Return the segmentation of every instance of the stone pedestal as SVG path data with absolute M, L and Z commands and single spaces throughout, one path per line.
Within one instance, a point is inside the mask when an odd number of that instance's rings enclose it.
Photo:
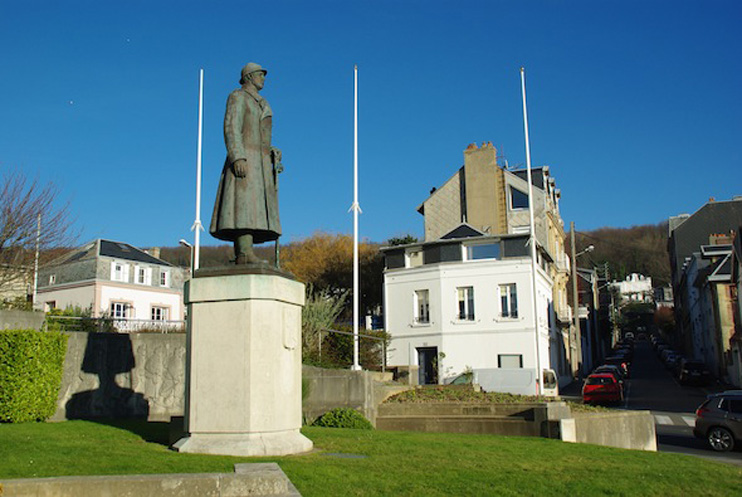
M 199 272 L 185 285 L 185 299 L 188 311 L 187 334 L 187 371 L 185 417 L 186 436 L 173 445 L 174 449 L 185 452 L 245 456 L 269 456 L 301 453 L 312 449 L 312 442 L 299 433 L 301 425 L 301 313 L 305 298 L 304 285 L 278 271 L 259 270 L 251 272 L 249 268 Z

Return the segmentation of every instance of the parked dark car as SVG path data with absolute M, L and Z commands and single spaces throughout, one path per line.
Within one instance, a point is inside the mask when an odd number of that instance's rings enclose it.
M 732 450 L 736 444 L 742 443 L 742 390 L 733 390 L 711 395 L 696 411 L 696 417 L 694 435 L 699 438 L 705 438 L 713 450 L 723 452 Z
M 712 382 L 713 377 L 702 361 L 683 359 L 680 364 L 679 370 L 678 379 L 681 384 L 706 385 Z
M 615 356 L 611 356 L 604 359 L 604 364 L 608 364 L 615 365 L 621 367 L 624 372 L 624 377 L 629 379 L 630 375 L 629 370 L 630 365 L 630 361 L 628 361 L 625 357 Z
M 613 375 L 608 373 L 591 374 L 587 377 L 583 386 L 583 402 L 587 404 L 600 404 L 619 403 L 623 401 L 623 391 L 621 386 Z

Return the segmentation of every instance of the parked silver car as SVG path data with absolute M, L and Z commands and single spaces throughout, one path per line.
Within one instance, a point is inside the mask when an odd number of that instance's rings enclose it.
M 720 451 L 731 451 L 736 444 L 742 444 L 742 390 L 732 390 L 710 395 L 707 399 L 696 411 L 696 417 L 694 435 L 699 438 L 705 438 L 713 450 Z

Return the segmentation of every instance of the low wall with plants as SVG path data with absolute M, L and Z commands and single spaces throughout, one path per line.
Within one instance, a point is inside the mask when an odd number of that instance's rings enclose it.
M 60 333 L 29 330 L 0 330 L 0 422 L 22 422 L 46 420 L 55 413 L 57 394 L 61 383 L 67 337 Z

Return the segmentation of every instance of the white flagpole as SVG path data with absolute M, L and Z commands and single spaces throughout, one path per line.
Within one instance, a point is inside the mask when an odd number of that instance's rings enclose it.
M 191 230 L 194 231 L 194 248 L 192 265 L 194 271 L 199 269 L 200 253 L 200 232 L 204 229 L 201 222 L 200 215 L 201 193 L 202 159 L 202 138 L 203 116 L 203 85 L 204 71 L 200 68 L 199 87 L 199 107 L 198 130 L 197 163 L 196 207 L 195 220 Z
M 540 351 L 540 337 L 537 294 L 537 252 L 534 217 L 535 205 L 535 201 L 533 193 L 528 120 L 526 101 L 525 78 L 525 71 L 522 66 L 520 70 L 521 76 L 525 140 L 529 205 L 529 229 L 530 233 L 529 242 L 531 254 L 532 290 L 531 294 L 533 305 L 534 333 L 535 339 L 536 375 L 536 396 L 542 393 L 542 374 Z
M 32 299 L 32 310 L 36 310 L 37 298 L 38 281 L 39 261 L 40 243 L 41 229 L 41 213 L 39 213 L 37 217 L 37 233 L 35 249 L 34 274 L 33 290 Z
M 353 261 L 353 364 L 350 370 L 362 370 L 359 361 L 359 268 L 358 245 L 358 215 L 360 210 L 360 206 L 358 200 L 358 68 L 356 64 L 354 67 L 354 200 L 350 210 L 353 210 L 354 226 Z

